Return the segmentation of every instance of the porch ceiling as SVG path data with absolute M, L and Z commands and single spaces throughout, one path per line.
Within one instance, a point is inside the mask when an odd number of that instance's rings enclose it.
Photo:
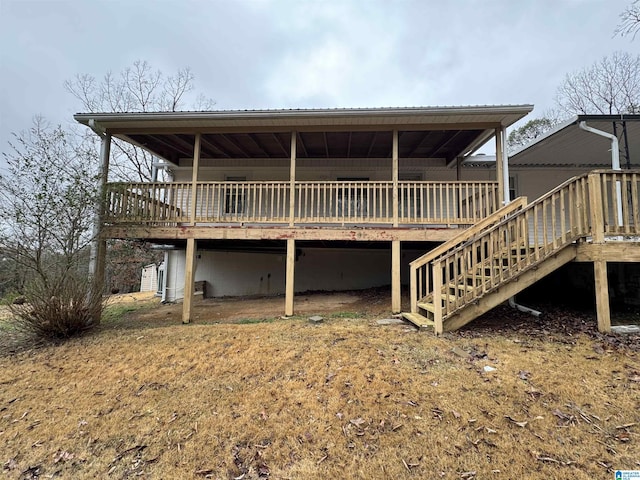
M 192 159 L 195 133 L 201 133 L 201 157 L 215 159 L 244 158 L 285 158 L 290 156 L 290 131 L 298 131 L 298 158 L 391 158 L 393 130 L 399 130 L 399 157 L 404 158 L 422 158 L 441 159 L 447 163 L 478 148 L 492 137 L 496 128 L 509 126 L 531 111 L 532 105 L 510 106 L 438 107 L 363 109 L 222 111 L 206 112 L 106 113 L 75 114 L 74 119 L 100 132 L 108 132 L 116 137 L 140 146 L 157 156 L 179 165 L 182 159 Z
M 357 131 L 355 132 L 299 132 L 297 158 L 390 158 L 392 153 L 392 131 Z M 286 158 L 290 156 L 290 132 L 259 132 L 257 133 L 203 133 L 201 139 L 201 158 L 221 159 L 226 158 Z M 465 151 L 469 145 L 484 134 L 485 130 L 452 130 L 406 131 L 399 132 L 399 157 L 404 158 L 441 158 L 448 162 Z M 182 159 L 193 159 L 194 134 L 132 134 L 125 136 L 118 136 L 143 147 L 160 157 L 178 165 Z

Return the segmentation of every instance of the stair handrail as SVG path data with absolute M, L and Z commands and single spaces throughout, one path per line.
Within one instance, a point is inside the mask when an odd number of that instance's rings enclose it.
M 423 267 L 448 251 L 474 238 L 484 230 L 499 221 L 519 210 L 523 209 L 527 204 L 527 197 L 518 197 L 518 198 L 494 212 L 473 226 L 466 229 L 457 235 L 409 263 L 410 269 L 410 303 L 412 312 L 416 312 L 418 299 L 417 296 L 417 269 Z
M 509 282 L 557 255 L 568 246 L 582 239 L 602 244 L 607 236 L 640 235 L 640 170 L 595 170 L 569 179 L 518 211 L 486 228 L 465 242 L 459 243 L 440 255 L 433 255 L 429 265 L 412 271 L 412 286 L 430 275 L 431 281 L 419 286 L 423 301 L 431 305 L 429 309 L 433 314 L 435 334 L 442 333 L 444 321 Z M 571 256 L 565 255 L 559 259 L 564 262 Z
M 497 222 L 475 235 L 472 240 L 476 240 L 491 233 L 516 217 L 521 215 L 525 215 L 528 211 L 533 209 L 537 206 L 541 204 L 546 200 L 562 190 L 571 184 L 583 178 L 588 178 L 589 173 L 576 176 L 571 178 L 552 190 L 544 194 L 521 209 L 514 214 Z M 443 260 L 465 247 L 466 243 L 457 245 L 440 256 L 439 260 Z M 585 231 L 579 231 L 582 236 L 587 235 L 591 232 L 588 227 Z M 605 171 L 600 171 L 597 173 L 605 173 Z
M 589 177 L 589 173 L 573 177 L 540 197 L 512 215 L 498 222 L 486 229 L 469 241 L 454 247 L 444 254 L 432 260 L 432 267 L 434 272 L 433 293 L 441 291 L 444 285 L 442 273 L 451 257 L 455 257 L 471 243 L 481 242 L 485 238 L 490 237 L 493 233 L 515 221 L 520 217 L 526 217 L 527 213 L 541 205 L 571 185 Z M 582 215 L 578 215 L 576 228 L 575 232 L 571 230 L 572 235 L 566 237 L 566 233 L 559 233 L 554 230 L 552 244 L 555 246 L 551 250 L 543 252 L 542 258 L 537 258 L 536 263 L 533 263 L 518 271 L 518 275 L 566 246 L 566 242 L 571 242 L 577 238 L 586 236 L 590 234 L 589 216 L 585 211 Z M 458 305 L 459 299 L 453 302 L 455 308 L 451 309 L 449 303 L 453 303 L 447 298 L 443 299 L 445 306 L 439 301 L 434 301 L 434 326 L 437 334 L 442 333 L 444 320 L 452 315 L 462 306 Z M 508 253 L 514 244 L 512 238 L 505 245 Z M 555 247 L 556 241 L 559 237 L 565 238 L 565 244 L 559 244 Z M 589 184 L 585 182 L 586 187 L 585 195 L 589 195 Z M 527 224 L 526 234 L 527 243 L 530 233 Z M 469 292 L 472 297 L 478 298 L 473 292 Z M 519 245 L 520 239 L 516 239 L 516 245 Z M 487 293 L 483 290 L 482 295 Z M 494 254 L 503 252 L 493 252 Z M 465 304 L 470 303 L 465 300 Z
M 418 268 L 428 263 L 449 250 L 456 247 L 483 232 L 483 230 L 504 219 L 504 217 L 514 212 L 514 211 L 523 209 L 527 204 L 527 197 L 519 197 L 508 204 L 502 207 L 471 227 L 466 229 L 457 235 L 409 263 L 411 268 Z

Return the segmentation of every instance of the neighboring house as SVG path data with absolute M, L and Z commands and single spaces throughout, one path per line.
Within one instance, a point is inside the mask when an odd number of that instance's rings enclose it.
M 207 296 L 285 293 L 285 315 L 293 315 L 295 293 L 310 290 L 340 290 L 392 284 L 391 311 L 399 312 L 403 278 L 411 287 L 411 311 L 405 316 L 418 325 L 434 324 L 437 332 L 458 327 L 535 281 L 544 272 L 553 270 L 573 255 L 566 247 L 593 233 L 574 203 L 592 201 L 585 182 L 553 197 L 547 217 L 547 203 L 531 209 L 521 200 L 503 208 L 504 197 L 527 184 L 518 176 L 517 187 L 509 184 L 510 175 L 504 148 L 505 129 L 533 110 L 531 105 L 499 106 L 355 109 L 76 114 L 76 120 L 90 127 L 103 138 L 102 162 L 107 171 L 111 136 L 136 144 L 161 158 L 171 182 L 106 184 L 100 241 L 94 245 L 93 275 L 98 279 L 102 277 L 105 238 L 136 238 L 166 246 L 163 293 L 168 301 L 183 298 L 183 321 L 190 322 L 194 283 L 205 283 Z M 493 137 L 498 161 L 479 166 L 465 159 Z M 637 188 L 629 197 L 637 208 Z M 606 186 L 611 177 L 602 176 L 600 184 Z M 626 230 L 634 231 L 633 214 Z M 605 228 L 598 239 L 612 233 Z M 545 217 L 534 220 L 530 211 Z M 604 223 L 593 208 L 596 222 Z

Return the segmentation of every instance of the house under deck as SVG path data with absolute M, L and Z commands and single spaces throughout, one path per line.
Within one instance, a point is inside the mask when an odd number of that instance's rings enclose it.
M 504 146 L 505 129 L 531 111 L 532 105 L 508 106 L 423 108 L 76 114 L 76 120 L 89 126 L 103 138 L 102 163 L 106 179 L 112 137 L 144 148 L 162 160 L 163 181 L 104 183 L 104 205 L 97 225 L 101 231 L 92 253 L 93 280 L 104 279 L 104 251 L 107 238 L 137 239 L 185 248 L 183 322 L 190 322 L 197 256 L 200 249 L 282 249 L 286 315 L 293 315 L 297 254 L 299 245 L 389 245 L 391 252 L 388 268 L 392 290 L 392 312 L 400 312 L 401 268 L 410 267 L 411 309 L 405 316 L 419 326 L 434 325 L 436 332 L 459 327 L 577 255 L 602 257 L 610 248 L 586 249 L 576 244 L 590 238 L 596 244 L 608 234 L 638 234 L 638 178 L 635 174 L 599 173 L 552 191 L 549 197 L 528 205 L 524 198 L 503 207 L 508 175 Z M 463 158 L 494 137 L 497 161 L 494 169 L 461 169 Z M 626 220 L 616 217 L 618 228 L 605 228 L 607 215 L 616 201 L 609 187 L 623 182 Z M 401 250 L 408 245 L 428 253 L 403 266 Z M 601 198 L 610 207 L 597 209 Z M 603 279 L 596 261 L 596 280 Z M 433 242 L 447 242 L 432 251 Z

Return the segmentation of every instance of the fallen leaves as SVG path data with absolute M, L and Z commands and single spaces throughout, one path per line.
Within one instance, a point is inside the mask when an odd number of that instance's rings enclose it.
M 357 426 L 355 427 L 359 427 L 365 423 L 365 420 L 360 417 L 357 418 L 349 420 L 351 424 Z
M 523 370 L 520 370 L 518 373 L 518 377 L 522 380 L 526 381 L 530 380 L 532 375 L 531 372 Z
M 529 423 L 526 421 L 520 421 L 516 420 L 510 416 L 509 415 L 505 415 L 504 418 L 505 418 L 514 424 L 522 428 L 523 428 Z

